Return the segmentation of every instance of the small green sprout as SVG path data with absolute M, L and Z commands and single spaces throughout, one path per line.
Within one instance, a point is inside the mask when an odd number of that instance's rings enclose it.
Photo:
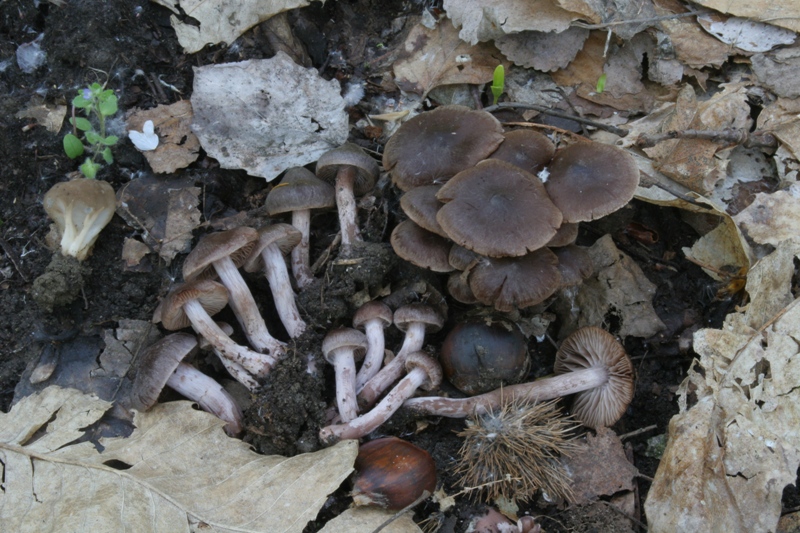
M 603 73 L 598 79 L 596 86 L 596 93 L 601 94 L 604 90 L 607 78 L 607 74 Z
M 492 84 L 490 88 L 493 95 L 493 105 L 497 105 L 498 100 L 504 91 L 504 69 L 503 65 L 498 65 L 494 71 Z
M 107 164 L 113 163 L 111 148 L 119 141 L 118 137 L 113 135 L 106 135 L 106 119 L 116 114 L 118 109 L 117 98 L 113 91 L 97 83 L 94 83 L 87 88 L 79 90 L 77 95 L 72 101 L 73 110 L 70 122 L 73 127 L 73 132 L 64 137 L 63 144 L 66 155 L 72 159 L 76 159 L 88 151 L 93 155 L 86 158 L 79 168 L 82 174 L 90 179 L 94 179 L 102 166 L 99 162 L 100 157 Z M 75 108 L 82 109 L 87 118 L 75 116 Z M 93 123 L 92 118 L 96 121 L 98 127 Z

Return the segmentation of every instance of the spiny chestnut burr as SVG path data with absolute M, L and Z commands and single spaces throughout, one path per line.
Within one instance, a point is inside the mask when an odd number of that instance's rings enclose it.
M 352 496 L 356 505 L 376 505 L 391 510 L 400 510 L 410 505 L 422 496 L 425 491 L 432 494 L 436 487 L 437 478 L 435 464 L 428 452 L 404 440 L 394 437 L 387 437 L 368 442 L 360 447 L 355 463 L 356 474 Z

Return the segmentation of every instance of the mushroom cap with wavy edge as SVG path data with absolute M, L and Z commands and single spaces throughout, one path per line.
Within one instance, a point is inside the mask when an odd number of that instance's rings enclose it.
M 476 111 L 461 105 L 446 105 L 429 112 L 419 114 L 403 124 L 386 144 L 383 157 L 383 168 L 391 174 L 393 183 L 403 191 L 409 191 L 415 187 L 444 182 L 461 171 L 471 167 L 491 154 L 503 141 L 503 131 L 499 121 L 490 114 L 483 111 Z
M 390 240 L 394 252 L 401 258 L 419 267 L 428 269 L 437 272 L 450 272 L 454 268 L 447 262 L 451 244 L 447 239 L 420 227 L 411 220 L 405 220 L 396 226 L 391 235 Z
M 464 272 L 456 271 L 449 275 L 446 283 L 446 287 L 449 294 L 457 301 L 464 304 L 474 304 L 479 302 L 470 288 Z
M 634 373 L 632 363 L 621 344 L 609 333 L 597 327 L 584 327 L 574 332 L 565 339 L 557 352 L 554 367 L 555 374 L 565 374 L 569 372 L 586 368 L 606 368 L 608 373 L 608 380 L 604 385 L 575 394 L 572 409 L 573 414 L 585 425 L 595 428 L 612 425 L 623 415 L 634 395 Z
M 261 252 L 265 247 L 275 244 L 283 255 L 287 254 L 301 241 L 301 233 L 293 225 L 282 223 L 277 223 L 262 227 L 257 230 L 257 238 L 251 251 L 249 256 L 243 264 L 244 270 L 251 273 L 259 271 L 263 266 L 263 258 Z
M 222 284 L 212 280 L 193 280 L 175 288 L 166 295 L 161 305 L 161 322 L 165 329 L 172 330 L 177 330 L 189 327 L 191 323 L 183 309 L 183 305 L 190 300 L 197 300 L 207 312 L 209 316 L 213 316 L 228 304 L 228 290 Z
M 400 199 L 400 205 L 404 213 L 419 226 L 442 237 L 447 238 L 447 235 L 436 220 L 436 215 L 443 204 L 435 197 L 441 187 L 440 185 L 423 185 L 415 188 L 403 194 Z
M 557 231 L 555 235 L 548 242 L 546 246 L 552 248 L 567 246 L 573 244 L 577 239 L 579 231 L 579 223 L 563 223 Z
M 484 256 L 495 257 L 521 256 L 544 246 L 556 233 L 562 222 L 562 214 L 548 196 L 543 184 L 537 177 L 503 161 L 489 159 L 461 172 L 448 181 L 439 191 L 437 198 L 445 204 L 437 213 L 437 220 L 450 238 L 457 244 Z
M 357 361 L 363 359 L 367 346 L 367 342 L 365 334 L 358 330 L 351 328 L 341 327 L 330 331 L 323 340 L 321 348 L 324 357 L 328 362 L 332 364 L 337 352 L 341 350 L 346 350 L 352 353 L 352 357 Z
M 361 305 L 353 315 L 352 323 L 354 328 L 363 329 L 366 323 L 370 321 L 378 321 L 383 328 L 390 326 L 393 321 L 393 314 L 391 308 L 383 302 L 378 300 L 372 300 Z
M 424 325 L 426 333 L 434 333 L 440 331 L 444 325 L 444 317 L 433 307 L 427 304 L 415 303 L 400 306 L 394 313 L 393 320 L 396 327 L 402 331 L 406 332 L 411 324 L 420 323 Z
M 528 129 L 518 129 L 504 134 L 505 141 L 488 157 L 492 159 L 498 159 L 511 164 L 533 174 L 537 173 L 547 166 L 555 152 L 555 145 L 544 134 Z
M 316 175 L 321 179 L 331 183 L 335 183 L 337 174 L 341 167 L 347 166 L 356 167 L 357 173 L 353 187 L 355 196 L 361 196 L 372 189 L 379 173 L 378 164 L 358 145 L 351 143 L 345 143 L 344 145 L 329 151 L 322 155 L 317 162 L 316 169 Z
M 211 233 L 204 235 L 186 258 L 183 265 L 183 276 L 186 281 L 191 281 L 197 279 L 210 279 L 218 276 L 212 263 L 228 255 L 238 269 L 249 258 L 258 238 L 258 232 L 253 228 L 242 226 L 233 229 Z
M 423 370 L 425 375 L 424 381 L 420 384 L 419 388 L 428 391 L 438 388 L 442 381 L 443 377 L 443 371 L 441 366 L 438 361 L 423 351 L 416 351 L 407 355 L 405 362 L 405 368 L 407 373 L 412 371 L 415 367 Z
M 631 200 L 639 183 L 639 170 L 634 158 L 623 150 L 614 146 L 595 142 L 579 142 L 557 152 L 549 168 L 549 177 L 544 186 L 553 202 L 561 211 L 565 222 L 571 223 L 594 220 L 607 215 L 621 208 Z
M 574 286 L 580 284 L 585 279 L 591 276 L 594 271 L 594 266 L 590 256 L 585 247 L 578 246 L 573 244 L 566 246 L 552 249 L 558 259 L 558 268 L 562 278 L 562 287 Z
M 554 253 L 545 247 L 520 257 L 508 258 L 484 258 L 473 268 L 469 276 L 469 285 L 478 301 L 486 305 L 491 305 L 500 311 L 507 312 L 541 303 L 561 287 L 561 276 L 558 269 L 558 260 Z
M 287 170 L 280 183 L 273 188 L 267 196 L 265 206 L 270 216 L 294 211 L 331 208 L 335 207 L 335 194 L 333 186 L 329 183 L 318 178 L 314 173 L 303 167 L 294 167 Z
M 452 244 L 448 257 L 448 261 L 452 267 L 458 270 L 464 271 L 475 265 L 474 264 L 482 257 L 476 253 L 456 244 Z

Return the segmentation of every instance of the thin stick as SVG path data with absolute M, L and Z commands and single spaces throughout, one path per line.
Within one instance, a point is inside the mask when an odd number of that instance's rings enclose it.
M 499 109 L 510 108 L 528 109 L 537 111 L 544 114 L 560 118 L 571 120 L 581 124 L 592 126 L 615 134 L 621 137 L 627 136 L 629 132 L 628 130 L 605 124 L 592 120 L 580 117 L 559 111 L 554 110 L 547 107 L 534 104 L 521 103 L 515 102 L 504 102 L 491 106 L 487 107 L 483 110 L 487 112 L 492 112 Z
M 636 145 L 641 148 L 653 147 L 662 141 L 678 139 L 699 139 L 730 146 L 741 145 L 747 148 L 777 148 L 777 140 L 772 133 L 764 131 L 747 132 L 741 129 L 727 129 L 723 130 L 675 130 L 657 134 L 642 135 L 636 140 Z
M 706 11 L 693 11 L 685 13 L 675 14 L 642 19 L 623 20 L 597 24 L 588 24 L 577 21 L 571 23 L 570 26 L 572 26 L 587 29 L 602 29 L 627 24 L 638 24 L 668 20 L 705 14 L 709 13 Z
M 658 426 L 654 424 L 628 433 L 623 434 L 618 437 L 621 441 L 630 438 L 646 433 L 653 430 L 657 428 Z

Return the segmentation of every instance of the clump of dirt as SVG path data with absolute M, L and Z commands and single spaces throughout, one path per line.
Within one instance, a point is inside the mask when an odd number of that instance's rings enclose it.
M 35 302 L 46 312 L 52 313 L 55 307 L 63 307 L 69 305 L 78 298 L 84 286 L 84 277 L 90 275 L 91 269 L 72 257 L 64 256 L 59 253 L 54 253 L 51 261 L 43 274 L 39 276 L 34 280 L 31 294 Z

